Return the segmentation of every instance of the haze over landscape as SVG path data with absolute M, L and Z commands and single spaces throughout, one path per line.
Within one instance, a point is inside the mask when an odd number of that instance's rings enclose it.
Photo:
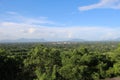
M 120 0 L 0 0 L 0 80 L 120 80 Z
M 16 0 L 12 1 L 8 0 L 1 0 L 0 3 L 0 40 L 14 40 L 23 38 L 32 39 L 44 39 L 50 41 L 60 41 L 72 39 L 79 39 L 95 41 L 104 40 L 109 40 L 116 39 L 120 37 L 120 22 L 119 24 L 120 18 L 120 0 L 49 0 L 35 0 L 33 3 L 33 0 Z

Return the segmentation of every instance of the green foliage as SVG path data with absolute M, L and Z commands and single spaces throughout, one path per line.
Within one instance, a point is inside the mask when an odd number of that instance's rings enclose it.
M 20 80 L 20 76 L 22 76 L 21 71 L 23 70 L 19 67 L 23 66 L 19 63 L 19 61 L 14 58 L 9 58 L 11 57 L 4 56 L 0 54 L 0 79 L 3 80 Z M 3 52 L 2 53 L 3 55 Z M 4 54 L 5 54 L 5 53 L 4 52 Z M 19 64 L 20 64 L 20 65 L 19 66 Z
M 87 42 L 89 43 L 67 44 L 57 44 L 45 43 L 41 45 L 42 44 L 37 43 L 33 43 L 9 44 L 1 44 L 0 47 L 0 80 L 98 80 L 102 79 L 115 77 L 120 76 L 120 46 L 118 46 L 118 43 L 114 43 L 114 45 L 112 42 L 108 43 L 104 42 L 105 43 L 91 42 L 92 43 Z

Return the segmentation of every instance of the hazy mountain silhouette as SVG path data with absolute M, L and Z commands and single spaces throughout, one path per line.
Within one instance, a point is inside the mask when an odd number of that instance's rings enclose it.
M 47 40 L 41 39 L 31 39 L 23 38 L 19 38 L 21 39 L 11 40 L 1 40 L 0 42 L 12 42 L 10 43 L 15 42 L 45 42 Z

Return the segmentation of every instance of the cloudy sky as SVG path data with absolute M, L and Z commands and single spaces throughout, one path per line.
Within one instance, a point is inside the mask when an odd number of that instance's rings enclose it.
M 120 37 L 120 0 L 0 0 L 0 40 L 9 39 L 29 38 L 37 39 L 56 40 L 63 40 L 76 38 L 74 39 L 96 40 L 102 40 L 115 39 Z

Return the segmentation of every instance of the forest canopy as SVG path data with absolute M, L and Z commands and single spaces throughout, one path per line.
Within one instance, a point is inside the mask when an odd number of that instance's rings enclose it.
M 120 46 L 118 42 L 97 42 L 89 43 L 90 42 L 86 43 L 68 44 L 61 44 L 43 43 L 20 43 L 4 44 L 0 44 L 0 80 L 96 80 L 109 78 L 118 77 L 120 76 Z

